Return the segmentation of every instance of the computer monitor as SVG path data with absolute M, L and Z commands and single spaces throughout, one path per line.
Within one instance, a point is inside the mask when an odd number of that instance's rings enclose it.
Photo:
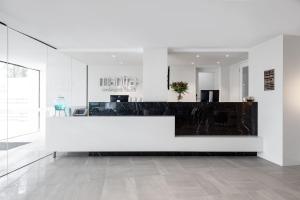
M 110 95 L 110 102 L 128 102 L 129 96 L 130 95 Z
M 201 90 L 201 102 L 219 102 L 219 90 Z

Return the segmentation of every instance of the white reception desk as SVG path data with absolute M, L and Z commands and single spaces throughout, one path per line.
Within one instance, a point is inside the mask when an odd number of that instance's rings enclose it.
M 84 151 L 93 152 L 93 151 L 100 152 L 148 152 L 203 152 L 258 152 L 262 151 L 262 142 L 260 137 L 254 136 L 179 136 L 175 137 L 175 116 L 87 116 L 85 117 L 48 117 L 46 123 L 46 143 L 48 150 L 63 152 L 80 152 Z

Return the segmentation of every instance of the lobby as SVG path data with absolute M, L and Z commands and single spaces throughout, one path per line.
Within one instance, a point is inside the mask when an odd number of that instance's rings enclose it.
M 137 1 L 133 0 L 115 1 L 31 1 L 0 0 L 0 199 L 102 199 L 175 199 L 250 199 L 300 199 L 300 138 L 299 134 L 300 100 L 299 90 L 300 86 L 300 2 L 294 0 L 280 1 L 263 0 L 259 1 Z

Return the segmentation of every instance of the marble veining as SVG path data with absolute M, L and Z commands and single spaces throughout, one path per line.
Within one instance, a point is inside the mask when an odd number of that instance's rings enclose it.
M 257 102 L 225 102 L 211 103 L 189 102 L 179 102 L 181 103 L 173 102 L 89 102 L 89 115 L 92 116 L 175 116 L 175 136 L 186 136 L 209 135 L 230 135 L 253 136 L 257 135 Z

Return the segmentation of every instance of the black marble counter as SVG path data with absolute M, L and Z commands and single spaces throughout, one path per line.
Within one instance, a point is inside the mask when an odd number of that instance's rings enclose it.
M 211 103 L 189 102 L 109 102 L 89 102 L 89 115 L 92 116 L 175 116 L 175 136 L 216 135 L 229 135 L 252 136 L 257 136 L 257 102 L 225 102 Z

